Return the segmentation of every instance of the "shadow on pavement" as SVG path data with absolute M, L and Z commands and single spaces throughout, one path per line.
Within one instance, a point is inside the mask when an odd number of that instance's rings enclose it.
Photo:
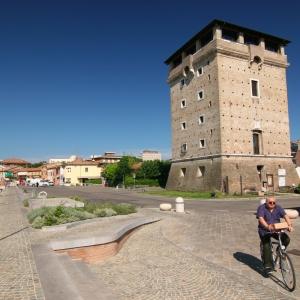
M 261 275 L 264 276 L 263 266 L 261 260 L 254 256 L 246 253 L 241 252 L 237 252 L 233 254 L 233 255 L 236 260 L 248 266 L 255 271 Z
M 276 276 L 280 276 L 280 270 L 278 270 L 273 273 L 269 275 L 265 274 L 261 260 L 254 256 L 246 253 L 241 252 L 237 252 L 233 254 L 233 255 L 236 260 L 248 266 L 255 271 L 261 275 L 266 278 L 270 278 L 272 280 L 283 289 L 288 290 L 288 289 L 282 280 Z

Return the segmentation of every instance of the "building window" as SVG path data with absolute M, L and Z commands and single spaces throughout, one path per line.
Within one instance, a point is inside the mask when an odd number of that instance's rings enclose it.
M 200 100 L 204 99 L 204 92 L 205 91 L 202 90 L 198 91 L 197 96 L 198 100 Z
M 251 93 L 252 97 L 259 97 L 259 84 L 258 80 L 251 79 Z
M 181 79 L 180 82 L 180 87 L 182 88 L 185 84 L 185 79 Z
M 186 130 L 186 122 L 181 122 L 181 130 Z
M 205 120 L 204 115 L 201 115 L 199 118 L 198 123 L 199 121 L 199 125 L 204 124 Z
M 181 153 L 186 153 L 187 151 L 187 143 L 185 143 L 181 145 Z
M 85 171 L 86 172 L 88 172 L 88 168 L 86 166 Z
M 181 168 L 180 171 L 180 177 L 185 177 L 186 172 L 186 168 Z
M 181 108 L 185 108 L 187 106 L 186 103 L 186 99 L 182 99 L 181 102 Z
M 71 178 L 65 178 L 65 182 L 66 184 L 70 184 L 71 182 Z
M 203 177 L 205 173 L 205 167 L 203 166 L 199 166 L 197 170 L 197 177 Z
M 198 77 L 202 75 L 203 73 L 203 67 L 199 67 L 197 70 L 197 75 Z
M 254 132 L 253 135 L 253 154 L 257 155 L 261 154 L 261 133 L 259 132 Z
M 206 144 L 205 146 L 205 139 L 200 139 L 199 144 L 200 149 L 201 148 L 205 148 Z

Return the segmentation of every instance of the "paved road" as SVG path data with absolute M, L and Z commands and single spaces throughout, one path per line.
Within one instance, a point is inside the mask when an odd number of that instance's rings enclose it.
M 68 197 L 73 196 L 78 196 L 84 199 L 96 202 L 112 202 L 117 203 L 124 202 L 131 203 L 143 208 L 148 208 L 159 207 L 159 204 L 164 203 L 175 203 L 175 199 L 141 193 L 132 192 L 128 190 L 107 188 L 103 188 L 98 186 L 76 187 L 66 187 L 60 186 L 58 187 L 30 188 L 26 188 L 30 194 L 31 190 L 41 191 L 45 189 L 50 197 L 64 196 Z M 245 200 L 240 201 L 236 200 L 209 200 L 205 201 L 189 200 L 184 203 L 187 209 L 195 210 L 200 212 L 216 210 L 227 210 L 233 212 L 243 212 L 256 210 L 258 202 L 256 199 Z M 286 208 L 300 208 L 300 194 L 299 196 L 281 197 L 279 202 Z

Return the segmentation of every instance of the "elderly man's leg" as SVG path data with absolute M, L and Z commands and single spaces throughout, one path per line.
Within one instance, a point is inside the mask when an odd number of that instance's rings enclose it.
M 273 264 L 271 248 L 270 243 L 271 236 L 270 235 L 266 235 L 262 237 L 261 236 L 261 240 L 263 247 L 263 252 L 264 266 L 265 268 L 269 268 L 273 269 Z

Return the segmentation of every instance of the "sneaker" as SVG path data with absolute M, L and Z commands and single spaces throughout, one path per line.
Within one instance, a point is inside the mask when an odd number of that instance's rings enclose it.
M 274 268 L 272 267 L 265 267 L 264 271 L 265 273 L 265 274 L 269 275 L 273 273 L 274 272 Z

